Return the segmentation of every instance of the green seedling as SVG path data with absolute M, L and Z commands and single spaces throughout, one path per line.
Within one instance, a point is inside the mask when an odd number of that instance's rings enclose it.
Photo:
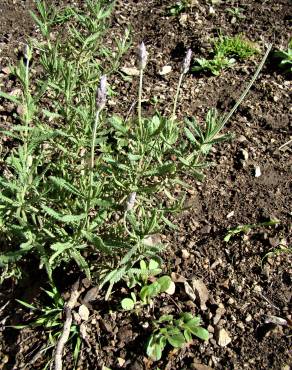
M 207 330 L 201 327 L 201 320 L 199 316 L 194 316 L 190 313 L 181 313 L 179 319 L 174 319 L 173 315 L 164 315 L 159 318 L 159 320 L 154 321 L 154 329 L 147 343 L 147 354 L 152 360 L 157 361 L 161 359 L 163 350 L 164 350 L 167 343 L 176 348 L 181 348 L 185 344 L 191 342 L 193 337 L 197 337 L 203 340 L 208 340 L 209 334 Z
M 204 72 L 208 71 L 212 73 L 212 74 L 216 76 L 220 75 L 221 71 L 227 68 L 229 68 L 233 66 L 235 62 L 235 58 L 229 58 L 225 56 L 222 54 L 216 54 L 213 59 L 197 58 L 195 60 L 198 65 L 192 67 L 192 71 L 196 72 L 199 71 L 204 71 Z
M 135 306 L 137 303 L 141 305 L 150 304 L 152 303 L 152 299 L 159 295 L 160 294 L 167 291 L 170 288 L 171 284 L 174 284 L 169 276 L 162 276 L 149 285 L 144 285 L 141 289 L 139 293 L 140 300 L 141 301 L 137 302 L 136 295 L 132 291 L 131 296 L 131 298 L 126 298 L 122 300 L 121 305 L 124 310 L 132 310 Z
M 168 8 L 169 15 L 173 16 L 177 16 L 182 13 L 185 12 L 190 5 L 188 0 L 183 0 L 176 2 L 176 3 Z
M 147 261 L 143 260 L 140 261 L 139 266 L 141 268 L 134 268 L 128 271 L 127 275 L 125 278 L 127 282 L 128 287 L 131 288 L 135 287 L 136 285 L 143 286 L 146 284 L 150 277 L 154 277 L 162 272 L 159 262 L 153 259 L 149 259 L 151 260 L 147 264 Z
M 288 247 L 287 245 L 283 244 L 279 244 L 278 246 L 269 252 L 265 254 L 261 261 L 261 265 L 263 265 L 264 260 L 271 257 L 275 257 L 279 255 L 286 254 L 291 254 L 292 252 L 292 247 Z
M 250 232 L 253 229 L 261 227 L 272 226 L 278 225 L 281 222 L 277 220 L 271 220 L 269 221 L 256 224 L 252 224 L 240 225 L 236 227 L 229 230 L 228 229 L 228 233 L 225 235 L 224 240 L 225 242 L 229 242 L 231 238 L 238 234 L 246 234 Z
M 226 8 L 226 12 L 228 12 L 231 16 L 231 22 L 232 24 L 236 23 L 237 20 L 241 20 L 245 18 L 245 15 L 241 13 L 245 12 L 244 11 L 244 9 L 239 7 L 235 7 L 233 8 Z
M 275 52 L 274 53 L 273 55 L 276 61 L 277 65 L 283 72 L 287 74 L 291 74 L 292 72 L 292 39 L 291 39 L 288 44 L 288 48 L 287 51 L 283 50 L 279 50 Z

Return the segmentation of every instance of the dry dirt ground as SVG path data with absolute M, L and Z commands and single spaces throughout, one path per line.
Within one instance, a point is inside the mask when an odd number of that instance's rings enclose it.
M 165 231 L 165 238 L 169 243 L 165 268 L 182 276 L 190 282 L 194 278 L 203 280 L 210 294 L 205 311 L 185 293 L 183 284 L 177 284 L 177 292 L 171 299 L 166 296 L 156 302 L 154 311 L 145 310 L 138 315 L 117 310 L 117 305 L 123 292 L 119 287 L 106 308 L 99 297 L 92 305 L 89 323 L 89 343 L 83 343 L 77 369 L 101 369 L 103 365 L 111 369 L 196 369 L 200 370 L 221 369 L 288 369 L 292 363 L 291 348 L 291 253 L 279 253 L 263 259 L 268 252 L 278 250 L 283 245 L 291 248 L 292 217 L 291 200 L 291 145 L 279 150 L 281 145 L 291 139 L 291 102 L 290 98 L 291 80 L 268 62 L 245 100 L 224 130 L 234 133 L 234 140 L 216 147 L 210 156 L 215 165 L 206 171 L 206 179 L 203 183 L 195 182 L 187 198 L 188 209 L 175 219 L 178 226 L 176 231 Z M 207 57 L 210 50 L 210 39 L 220 33 L 231 35 L 241 33 L 259 45 L 263 53 L 267 42 L 274 42 L 273 49 L 286 48 L 291 30 L 291 8 L 288 0 L 267 1 L 240 0 L 233 2 L 234 6 L 243 8 L 244 18 L 232 24 L 225 0 L 214 5 L 215 14 L 210 14 L 211 2 L 198 0 L 183 15 L 169 16 L 168 9 L 176 1 L 164 0 L 117 1 L 108 37 L 119 33 L 127 26 L 131 25 L 133 47 L 123 61 L 123 66 L 131 67 L 134 62 L 135 45 L 143 40 L 149 50 L 149 61 L 145 78 L 144 113 L 150 115 L 153 111 L 152 97 L 156 97 L 156 108 L 168 114 L 170 108 L 182 60 L 187 49 L 192 47 L 195 57 Z M 196 117 L 201 122 L 209 107 L 216 107 L 222 114 L 231 108 L 255 70 L 261 55 L 223 72 L 219 77 L 202 74 L 190 74 L 185 78 L 178 116 Z M 201 315 L 205 326 L 209 330 L 211 339 L 206 343 L 197 340 L 180 350 L 167 349 L 161 361 L 154 363 L 145 357 L 144 345 L 148 334 L 147 323 L 163 313 L 178 313 L 179 309 Z M 33 1 L 2 0 L 0 6 L 0 87 L 8 91 L 13 83 L 5 74 L 5 67 L 17 59 L 17 54 L 28 36 L 37 35 L 27 11 L 33 8 Z M 27 369 L 41 369 L 47 361 L 46 356 L 35 356 L 45 341 L 45 333 L 40 330 L 27 329 L 18 331 L 2 326 L 0 369 L 21 369 L 27 363 Z M 9 300 L 9 304 L 0 312 L 6 326 L 20 321 L 22 313 L 13 298 L 23 298 L 38 278 L 38 272 L 32 273 L 19 289 L 5 283 L 1 290 L 1 307 Z M 118 76 L 114 82 L 121 95 L 112 102 L 111 110 L 125 115 L 136 97 L 137 81 L 122 81 Z M 277 226 L 256 228 L 246 235 L 237 235 L 227 243 L 223 240 L 228 228 L 246 224 L 258 224 L 272 218 L 281 221 Z M 286 320 L 287 326 L 268 323 L 273 315 Z M 223 328 L 226 332 L 229 344 L 221 346 L 218 337 Z M 66 369 L 73 369 L 72 356 L 68 350 L 65 357 Z M 0 104 L 0 126 L 4 125 L 7 112 Z M 172 67 L 171 72 L 163 76 L 158 73 L 166 64 Z M 67 2 L 59 0 L 57 6 L 64 6 Z M 256 167 L 260 168 L 260 176 L 255 176 Z

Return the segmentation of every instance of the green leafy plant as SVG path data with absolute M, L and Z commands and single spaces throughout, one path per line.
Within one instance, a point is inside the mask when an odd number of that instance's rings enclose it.
M 230 14 L 231 16 L 231 23 L 233 24 L 237 22 L 237 20 L 241 20 L 245 18 L 245 17 L 244 13 L 243 15 L 244 9 L 240 7 L 235 7 L 231 8 L 226 8 L 226 12 Z
M 140 302 L 138 302 L 135 293 L 131 291 L 131 297 L 125 298 L 121 301 L 121 305 L 124 310 L 132 310 L 137 303 L 140 305 L 151 304 L 153 298 L 166 291 L 170 288 L 171 284 L 174 284 L 169 276 L 165 275 L 160 277 L 152 283 L 147 285 L 148 284 L 144 283 L 139 293 Z
M 234 65 L 237 59 L 243 59 L 248 58 L 257 53 L 258 53 L 258 50 L 254 44 L 249 41 L 245 39 L 240 35 L 232 37 L 220 35 L 213 43 L 214 44 L 213 55 L 213 59 L 197 58 L 195 60 L 197 64 L 191 68 L 194 71 L 209 71 L 213 74 L 217 76 L 221 73 L 221 71 Z
M 181 348 L 183 345 L 192 341 L 193 336 L 197 337 L 203 340 L 208 340 L 209 336 L 208 331 L 201 327 L 201 320 L 199 316 L 194 316 L 190 313 L 181 313 L 178 319 L 174 319 L 173 315 L 163 315 L 157 320 L 153 322 L 154 326 L 154 330 L 149 339 L 147 345 L 147 354 L 152 360 L 157 361 L 161 359 L 163 350 L 164 350 L 167 343 L 176 348 Z
M 125 279 L 129 288 L 133 288 L 137 285 L 142 286 L 146 284 L 150 277 L 154 277 L 162 272 L 162 269 L 160 268 L 160 264 L 157 260 L 151 259 L 150 258 L 149 262 L 142 260 L 139 262 L 139 268 L 134 268 L 128 271 L 127 275 L 126 275 Z
M 288 44 L 287 52 L 286 50 L 279 50 L 274 52 L 273 55 L 273 56 L 276 61 L 277 65 L 280 69 L 284 71 L 284 73 L 291 74 L 292 72 L 292 39 L 291 39 Z
M 168 8 L 169 15 L 173 16 L 177 16 L 185 11 L 189 6 L 189 1 L 187 0 L 181 0 L 172 5 Z
M 222 54 L 215 54 L 213 58 L 214 59 L 196 58 L 195 61 L 198 64 L 191 68 L 194 72 L 199 71 L 210 71 L 213 75 L 217 76 L 220 75 L 221 71 L 224 69 L 229 68 L 234 65 L 236 59 L 232 58 L 228 58 Z
M 152 237 L 167 227 L 176 228 L 169 219 L 170 215 L 183 209 L 185 191 L 189 186 L 182 178 L 204 179 L 203 171 L 208 165 L 207 156 L 212 146 L 230 137 L 220 132 L 250 88 L 260 70 L 262 62 L 251 82 L 230 113 L 222 117 L 212 108 L 206 116 L 206 122 L 202 124 L 195 120 L 188 120 L 185 126 L 178 120 L 176 114 L 182 81 L 190 69 L 191 51 L 187 52 L 181 71 L 170 117 L 165 117 L 157 113 L 151 117 L 144 117 L 142 110 L 143 84 L 144 71 L 147 64 L 147 51 L 143 42 L 139 48 L 139 81 L 137 115 L 129 118 L 105 114 L 107 95 L 115 96 L 110 84 L 111 75 L 118 68 L 120 57 L 127 50 L 129 33 L 125 31 L 125 37 L 113 44 L 113 50 L 109 50 L 103 42 L 111 9 L 106 0 L 100 1 L 87 0 L 81 9 L 69 8 L 60 14 L 45 6 L 45 2 L 38 2 L 39 15 L 34 18 L 40 28 L 43 39 L 32 41 L 19 65 L 12 70 L 21 88 L 21 92 L 17 96 L 1 91 L 0 96 L 11 101 L 17 109 L 18 114 L 12 126 L 0 131 L 15 141 L 15 146 L 5 153 L 0 180 L 2 190 L 0 194 L 0 234 L 4 252 L 0 257 L 0 266 L 15 266 L 23 257 L 31 254 L 39 259 L 41 268 L 45 267 L 50 281 L 54 280 L 54 270 L 61 265 L 76 263 L 84 274 L 102 287 L 107 286 L 106 299 L 108 299 L 115 283 L 130 276 L 132 270 L 142 260 L 157 259 L 163 247 L 161 243 L 153 241 Z M 55 25 L 62 22 L 65 34 L 52 39 Z M 41 70 L 37 75 L 31 68 L 31 62 L 40 63 Z M 152 286 L 143 297 L 150 300 Z M 34 58 L 34 50 L 38 50 L 39 58 Z
M 271 220 L 269 221 L 256 224 L 252 224 L 240 225 L 234 228 L 228 230 L 228 233 L 225 235 L 224 240 L 225 242 L 229 242 L 231 238 L 232 238 L 236 235 L 241 233 L 245 234 L 249 233 L 252 229 L 269 226 L 273 226 L 278 225 L 280 221 L 276 220 Z
M 225 56 L 228 56 L 236 58 L 243 59 L 249 58 L 259 52 L 258 47 L 253 43 L 241 35 L 237 35 L 233 37 L 228 36 L 224 35 L 220 35 L 214 42 L 214 48 L 215 54 L 221 54 Z
M 288 255 L 292 253 L 292 247 L 290 247 L 283 243 L 280 243 L 279 245 L 269 252 L 265 254 L 261 261 L 261 265 L 263 265 L 264 260 L 268 258 L 273 257 L 284 254 L 288 254 Z

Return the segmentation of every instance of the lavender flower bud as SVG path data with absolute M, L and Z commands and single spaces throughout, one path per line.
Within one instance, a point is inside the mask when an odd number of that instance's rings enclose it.
M 183 63 L 182 69 L 182 73 L 185 74 L 189 71 L 191 60 L 192 54 L 192 50 L 190 49 L 188 49 L 185 57 Z
M 134 206 L 136 198 L 136 192 L 132 192 L 132 194 L 131 192 L 127 199 L 126 207 L 126 211 L 130 211 Z
M 146 48 L 144 42 L 143 42 L 139 45 L 138 50 L 138 66 L 140 70 L 144 70 L 146 66 L 147 62 L 148 52 L 147 54 Z
M 32 57 L 32 51 L 29 45 L 26 45 L 24 53 L 24 55 L 27 61 L 30 61 Z
M 100 80 L 100 84 L 96 94 L 96 105 L 98 110 L 102 110 L 105 106 L 106 102 L 107 88 L 106 90 L 107 84 L 107 79 L 106 75 L 103 75 Z

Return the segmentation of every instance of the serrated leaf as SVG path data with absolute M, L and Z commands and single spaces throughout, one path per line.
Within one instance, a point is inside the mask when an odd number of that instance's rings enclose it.
M 61 189 L 65 189 L 66 190 L 72 194 L 82 197 L 84 197 L 83 196 L 79 190 L 71 184 L 66 181 L 65 179 L 53 176 L 50 176 L 49 179 L 57 186 Z

